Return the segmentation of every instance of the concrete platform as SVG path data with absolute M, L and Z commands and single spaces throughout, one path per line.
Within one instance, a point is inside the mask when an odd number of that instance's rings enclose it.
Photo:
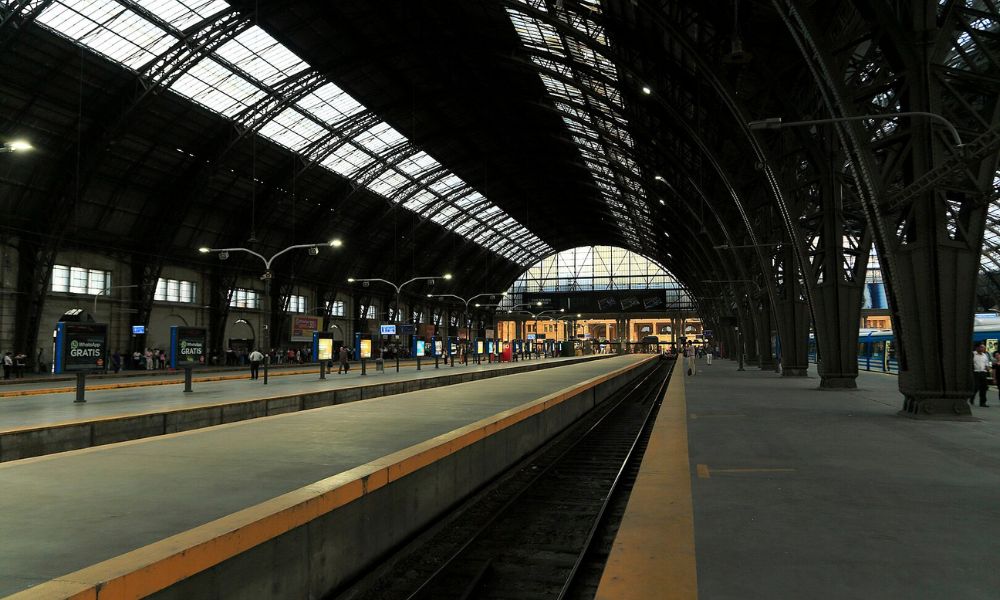
M 313 408 L 511 373 L 517 371 L 553 367 L 607 357 L 595 356 L 551 359 L 435 368 L 392 370 L 362 376 L 357 368 L 346 374 L 332 374 L 320 381 L 317 371 L 302 375 L 271 378 L 269 385 L 245 378 L 196 384 L 192 393 L 184 393 L 181 385 L 117 389 L 88 392 L 86 404 L 72 403 L 72 396 L 60 393 L 0 399 L 0 462 L 210 426 L 264 416 Z
M 756 369 L 738 372 L 733 361 L 716 361 L 710 368 L 700 360 L 697 375 L 673 381 L 656 428 L 673 428 L 674 440 L 686 434 L 687 444 L 651 446 L 643 465 L 647 497 L 631 502 L 617 542 L 604 579 L 623 581 L 640 595 L 602 595 L 598 598 L 690 598 L 717 599 L 824 598 L 993 599 L 1000 593 L 1000 572 L 994 564 L 1000 536 L 1000 408 L 972 409 L 977 422 L 917 421 L 897 416 L 902 401 L 895 376 L 862 372 L 856 391 L 819 391 L 817 377 L 789 378 Z M 680 485 L 663 486 L 663 474 L 673 470 L 686 449 L 691 455 L 680 460 L 688 480 Z M 676 568 L 691 551 L 684 532 L 693 521 L 695 566 Z M 681 415 L 686 415 L 686 432 L 675 427 Z M 990 403 L 1000 405 L 995 388 L 990 390 Z
M 361 558 L 382 552 L 390 540 L 409 534 L 421 519 L 431 519 L 481 478 L 503 468 L 499 456 L 508 461 L 528 451 L 542 437 L 551 435 L 613 388 L 638 374 L 637 366 L 651 366 L 647 356 L 624 356 L 387 397 L 13 462 L 0 464 L 0 532 L 0 594 L 6 595 L 39 585 L 18 598 L 140 597 L 182 582 L 157 597 L 304 597 L 349 574 Z M 322 536 L 328 529 L 345 538 L 339 542 Z M 299 578 L 309 576 L 307 595 Z M 325 522 L 333 514 L 344 520 Z

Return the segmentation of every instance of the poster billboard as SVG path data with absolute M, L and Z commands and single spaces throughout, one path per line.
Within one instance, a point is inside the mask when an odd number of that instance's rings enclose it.
M 416 353 L 415 353 L 417 357 L 421 357 L 425 356 L 426 344 L 424 340 L 417 339 L 415 344 L 416 348 Z
M 207 330 L 203 328 L 180 326 L 170 326 L 170 367 L 176 369 L 186 366 L 203 365 L 205 361 L 205 357 L 207 346 Z
M 477 338 L 476 343 L 477 354 L 484 354 L 485 349 L 484 342 L 483 340 Z
M 322 361 L 329 361 L 333 359 L 333 342 L 332 338 L 317 338 L 317 360 Z
M 82 372 L 101 371 L 105 370 L 107 362 L 107 324 L 58 322 L 56 330 L 56 372 Z
M 312 341 L 314 332 L 323 331 L 323 318 L 316 316 L 309 316 L 293 315 L 292 318 L 290 341 Z
M 370 359 L 372 356 L 372 343 L 371 339 L 360 339 L 360 358 L 366 359 Z

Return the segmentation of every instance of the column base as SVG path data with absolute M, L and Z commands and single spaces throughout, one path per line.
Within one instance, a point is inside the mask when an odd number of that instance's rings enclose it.
M 857 389 L 856 375 L 851 376 L 821 376 L 820 389 L 829 389 L 833 390 L 846 389 Z
M 978 421 L 980 420 L 972 416 L 971 406 L 966 398 L 921 398 L 907 397 L 904 401 L 904 407 L 896 414 L 914 419 L 931 420 Z
M 784 367 L 781 372 L 782 376 L 789 377 L 808 377 L 808 367 Z

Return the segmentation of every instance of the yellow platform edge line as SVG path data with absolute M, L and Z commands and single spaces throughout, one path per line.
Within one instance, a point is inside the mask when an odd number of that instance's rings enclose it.
M 688 445 L 684 363 L 677 361 L 643 459 L 640 470 L 595 597 L 599 600 L 695 600 L 698 596 L 692 489 Z
M 85 386 L 85 391 L 96 391 L 170 385 L 182 385 L 184 380 L 169 379 L 169 380 L 134 382 L 127 382 L 103 384 L 93 384 Z M 77 389 L 73 386 L 68 387 L 27 390 L 0 391 L 0 398 L 8 398 L 50 394 L 73 393 Z M 193 383 L 199 383 L 248 379 L 248 372 L 239 374 L 203 376 L 191 378 Z M 285 370 L 269 373 L 269 377 L 277 377 L 318 373 L 318 368 L 310 370 Z
M 84 600 L 141 598 L 155 593 L 362 497 L 409 473 L 473 444 L 528 417 L 657 358 L 651 356 L 450 432 L 197 527 L 8 596 L 8 600 Z

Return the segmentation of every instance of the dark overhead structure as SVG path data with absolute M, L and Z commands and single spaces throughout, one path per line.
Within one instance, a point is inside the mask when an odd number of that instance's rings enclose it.
M 350 273 L 390 277 L 448 270 L 460 294 L 506 288 L 524 268 L 556 250 L 595 244 L 619 246 L 643 254 L 669 269 L 697 300 L 702 318 L 730 345 L 744 344 L 751 363 L 773 370 L 778 347 L 784 375 L 805 375 L 810 331 L 815 335 L 823 387 L 854 387 L 862 293 L 873 247 L 886 288 L 898 347 L 904 412 L 917 417 L 968 415 L 972 313 L 999 302 L 997 158 L 1000 147 L 1000 15 L 995 1 L 771 0 L 474 0 L 330 2 L 318 0 L 150 1 L 0 0 L 0 132 L 6 141 L 25 136 L 37 148 L 30 159 L 0 157 L 0 234 L 18 239 L 18 341 L 31 347 L 55 253 L 69 244 L 132 256 L 137 275 L 153 282 L 165 262 L 198 263 L 197 246 L 252 243 L 269 253 L 295 242 L 343 237 L 352 259 L 303 262 L 294 276 L 324 286 L 340 285 Z M 133 300 L 141 314 L 150 304 L 148 287 L 138 287 Z M 221 288 L 229 272 L 213 264 Z

